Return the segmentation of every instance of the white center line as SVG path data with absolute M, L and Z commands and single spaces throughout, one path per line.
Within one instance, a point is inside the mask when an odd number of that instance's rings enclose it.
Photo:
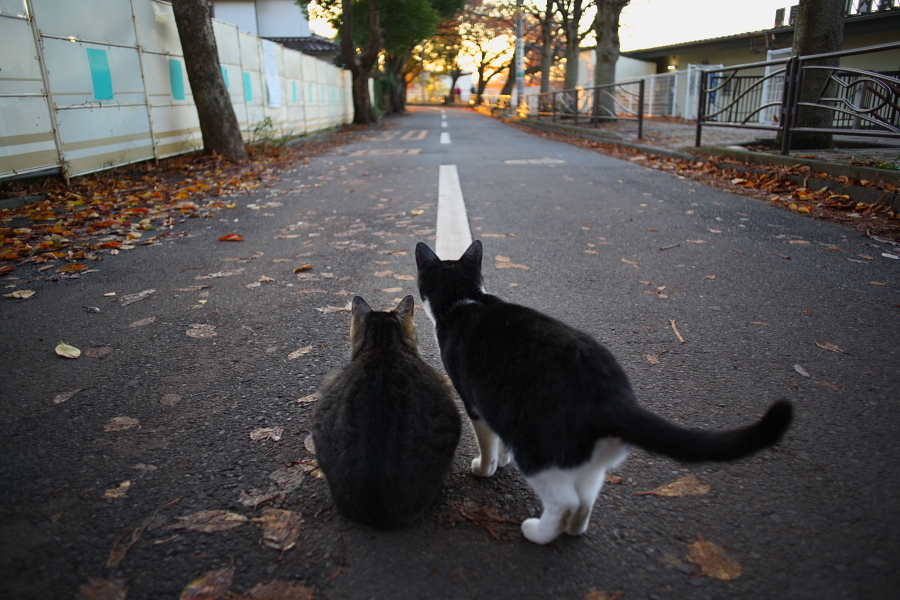
M 442 132 L 440 138 L 440 144 L 449 144 L 451 143 L 449 133 L 447 132 Z
M 435 253 L 443 260 L 457 260 L 470 245 L 472 240 L 456 165 L 441 165 L 439 173 L 439 188 L 436 233 Z

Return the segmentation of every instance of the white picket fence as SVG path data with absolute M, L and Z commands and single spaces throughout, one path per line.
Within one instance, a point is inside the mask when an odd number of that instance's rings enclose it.
M 154 158 L 161 158 L 199 149 L 203 143 L 171 4 L 160 0 L 0 0 L 0 178 L 59 172 L 72 176 Z M 271 118 L 272 127 L 268 130 L 291 135 L 301 135 L 352 122 L 351 74 L 328 63 L 238 30 L 235 25 L 213 20 L 220 64 L 244 136 Z

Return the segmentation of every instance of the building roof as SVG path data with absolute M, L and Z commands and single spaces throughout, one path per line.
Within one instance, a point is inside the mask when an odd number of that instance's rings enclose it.
M 304 53 L 310 55 L 318 57 L 336 55 L 339 51 L 339 47 L 335 42 L 317 34 L 307 37 L 292 37 L 288 38 L 280 37 L 270 37 L 266 39 L 280 44 L 284 46 Z
M 620 55 L 641 60 L 652 60 L 675 54 L 681 54 L 712 46 L 722 50 L 731 47 L 743 47 L 749 42 L 751 47 L 759 42 L 761 49 L 773 47 L 783 47 L 788 45 L 794 30 L 794 26 L 784 26 L 775 28 L 726 36 L 691 41 L 664 46 L 621 52 Z M 852 15 L 845 18 L 845 36 L 849 34 L 862 34 L 889 29 L 896 29 L 900 40 L 900 10 L 894 10 Z

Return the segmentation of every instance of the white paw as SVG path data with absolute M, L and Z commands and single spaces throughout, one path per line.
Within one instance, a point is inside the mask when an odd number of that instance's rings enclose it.
M 490 461 L 484 466 L 482 466 L 482 457 L 479 456 L 472 461 L 472 473 L 479 477 L 490 477 L 495 473 L 497 466 L 496 461 Z
M 558 532 L 554 533 L 549 533 L 541 529 L 541 520 L 537 518 L 529 518 L 522 522 L 521 528 L 524 535 L 528 540 L 534 543 L 542 545 L 548 544 L 558 536 Z

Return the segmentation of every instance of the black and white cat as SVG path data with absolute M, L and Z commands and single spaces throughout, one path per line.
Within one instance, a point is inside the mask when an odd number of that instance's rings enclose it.
M 513 460 L 543 503 L 542 517 L 526 519 L 521 526 L 526 538 L 538 544 L 547 544 L 563 532 L 576 536 L 586 531 L 593 505 L 603 485 L 606 470 L 618 466 L 627 456 L 630 444 L 683 461 L 726 461 L 746 456 L 776 443 L 788 427 L 792 417 L 792 405 L 784 400 L 776 402 L 757 424 L 721 433 L 685 429 L 641 408 L 623 370 L 610 353 L 592 337 L 538 311 L 504 301 L 484 291 L 481 272 L 482 242 L 475 240 L 458 261 L 441 259 L 421 241 L 416 248 L 419 290 L 427 312 L 434 323 L 443 364 L 464 403 L 477 437 L 479 455 L 471 464 L 475 476 L 490 477 L 497 468 Z
M 352 300 L 350 333 L 351 357 L 348 367 L 328 377 L 321 387 L 314 412 L 312 434 L 318 460 L 328 482 L 333 500 L 339 512 L 351 519 L 376 528 L 392 529 L 409 524 L 423 514 L 438 495 L 451 464 L 461 432 L 461 421 L 449 384 L 419 356 L 414 318 L 414 298 L 410 295 L 404 298 L 394 311 L 375 312 L 359 295 Z

